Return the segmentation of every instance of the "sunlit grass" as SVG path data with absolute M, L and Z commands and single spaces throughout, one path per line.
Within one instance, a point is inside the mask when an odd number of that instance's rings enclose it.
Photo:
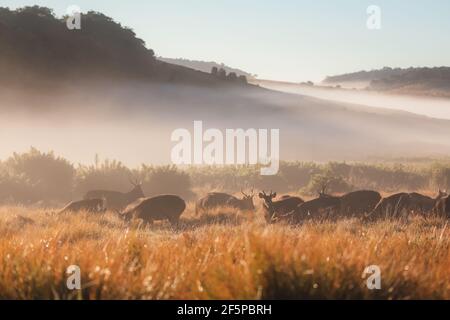
M 367 226 L 354 219 L 335 222 L 309 222 L 302 226 L 266 225 L 260 211 L 255 214 L 237 213 L 230 209 L 224 208 L 199 217 L 195 216 L 191 203 L 176 230 L 167 223 L 156 223 L 153 227 L 141 228 L 123 223 L 114 213 L 96 215 L 84 213 L 58 215 L 51 211 L 11 207 L 0 207 L 0 298 L 5 299 L 256 299 L 264 298 L 275 299 L 335 298 L 426 299 L 434 298 L 450 299 L 450 228 L 444 219 L 432 218 L 428 219 L 416 218 L 406 221 L 381 221 Z M 365 267 L 378 264 L 382 272 L 382 290 L 369 290 L 362 275 Z M 66 268 L 71 265 L 78 265 L 81 269 L 82 291 L 68 291 Z

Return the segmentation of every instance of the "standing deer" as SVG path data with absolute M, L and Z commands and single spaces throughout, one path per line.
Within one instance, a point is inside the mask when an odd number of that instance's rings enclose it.
M 64 208 L 59 211 L 59 214 L 63 213 L 72 212 L 84 211 L 91 212 L 105 212 L 104 201 L 103 199 L 84 199 L 86 200 L 74 201 L 73 201 L 67 204 Z
M 270 223 L 277 221 L 278 219 L 282 219 L 283 216 L 292 211 L 300 204 L 304 202 L 302 198 L 288 196 L 281 199 L 277 201 L 273 201 L 277 194 L 271 191 L 269 195 L 266 194 L 264 190 L 259 194 L 259 198 L 264 200 L 263 208 L 264 206 L 266 221 Z
M 353 217 L 357 216 L 360 217 L 372 212 L 381 199 L 381 195 L 376 191 L 364 190 L 360 190 L 344 194 L 340 199 L 340 207 L 339 214 L 345 217 Z
M 177 224 L 181 215 L 184 211 L 186 207 L 186 204 L 184 200 L 178 196 L 174 195 L 162 195 L 149 198 L 144 198 L 137 200 L 132 204 L 131 204 L 122 212 L 120 212 L 121 217 L 128 221 L 132 219 L 142 219 L 145 224 L 152 224 L 156 220 L 168 220 L 173 225 Z
M 103 198 L 106 202 L 106 208 L 114 210 L 122 210 L 128 205 L 138 199 L 145 197 L 141 187 L 141 183 L 138 183 L 138 181 L 132 181 L 130 178 L 130 182 L 134 187 L 129 193 L 124 193 L 116 191 L 104 190 L 93 190 L 86 193 L 83 199 Z

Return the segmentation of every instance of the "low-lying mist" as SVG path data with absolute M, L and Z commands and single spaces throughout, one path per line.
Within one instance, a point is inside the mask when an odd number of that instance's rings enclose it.
M 395 94 L 384 94 L 379 92 L 371 91 L 352 90 L 347 87 L 347 89 L 329 88 L 279 83 L 267 81 L 262 81 L 261 85 L 267 88 L 284 92 L 305 95 L 322 99 L 374 107 L 405 111 L 434 118 L 450 120 L 450 98 L 444 98 L 420 96 L 411 96 Z M 367 83 L 361 84 L 352 83 L 350 88 L 361 89 L 367 87 Z
M 136 166 L 142 163 L 170 164 L 170 152 L 175 143 L 171 141 L 171 133 L 179 127 L 193 131 L 193 121 L 202 120 L 204 128 L 233 129 L 280 129 L 280 159 L 285 160 L 363 160 L 371 156 L 393 156 L 448 155 L 450 151 L 450 121 L 432 119 L 403 112 L 356 106 L 346 103 L 338 103 L 297 95 L 276 92 L 256 87 L 235 87 L 213 88 L 168 84 L 129 82 L 90 82 L 47 90 L 3 90 L 0 106 L 0 134 L 3 138 L 0 158 L 5 159 L 13 153 L 27 150 L 32 146 L 43 151 L 53 150 L 58 154 L 76 163 L 93 163 L 96 154 L 101 158 L 117 159 L 130 166 Z

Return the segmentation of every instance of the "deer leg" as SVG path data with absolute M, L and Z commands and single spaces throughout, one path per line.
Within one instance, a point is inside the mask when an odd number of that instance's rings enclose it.
M 177 227 L 179 223 L 179 219 L 178 217 L 176 218 L 170 218 L 168 219 L 170 223 L 173 227 Z

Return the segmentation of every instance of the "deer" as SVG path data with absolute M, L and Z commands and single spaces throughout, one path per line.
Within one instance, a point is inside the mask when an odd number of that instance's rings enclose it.
M 253 210 L 255 209 L 253 201 L 254 195 L 254 193 L 253 189 L 252 189 L 250 194 L 246 194 L 241 189 L 241 194 L 243 195 L 242 199 L 239 199 L 233 196 L 229 199 L 227 200 L 226 205 L 227 206 L 240 210 Z
M 407 203 L 405 205 L 409 212 L 413 213 L 426 214 L 432 212 L 434 208 L 441 198 L 445 198 L 447 196 L 446 192 L 439 190 L 436 198 L 432 198 L 415 192 L 408 194 L 408 197 L 405 197 L 404 201 Z
M 345 194 L 340 197 L 340 204 L 339 215 L 346 217 L 360 217 L 365 215 L 373 211 L 381 199 L 382 198 L 379 192 L 368 190 L 360 190 Z
M 246 194 L 241 190 L 243 197 L 242 199 L 238 199 L 238 198 L 232 195 L 225 193 L 215 192 L 209 193 L 205 196 L 197 201 L 196 206 L 196 215 L 203 211 L 205 211 L 219 207 L 227 206 L 241 210 L 254 210 L 253 197 L 254 197 L 253 190 L 250 195 Z
M 368 221 L 380 218 L 385 218 L 394 217 L 400 214 L 404 208 L 405 202 L 406 197 L 408 197 L 408 193 L 400 192 L 402 193 L 397 193 L 387 197 L 382 198 L 372 211 L 364 216 L 364 220 Z
M 293 222 L 297 223 L 309 219 L 318 219 L 331 218 L 333 214 L 338 212 L 340 207 L 340 197 L 325 194 L 320 197 L 303 203 L 298 205 L 294 210 L 286 215 L 286 218 Z
M 439 190 L 438 195 L 435 199 L 415 192 L 411 193 L 398 193 L 382 199 L 380 201 L 372 212 L 368 214 L 365 218 L 369 220 L 380 218 L 393 218 L 401 215 L 403 211 L 407 210 L 407 213 L 421 213 L 421 214 L 433 211 L 440 199 L 445 197 L 446 193 Z
M 132 181 L 130 177 L 129 181 L 133 185 L 133 189 L 129 193 L 124 193 L 116 191 L 104 190 L 96 190 L 88 191 L 84 197 L 85 200 L 90 199 L 101 198 L 105 199 L 107 208 L 114 210 L 122 210 L 128 205 L 136 200 L 140 198 L 144 198 L 145 196 L 142 190 L 141 183 L 136 180 Z
M 276 221 L 281 217 L 294 210 L 299 204 L 304 203 L 304 200 L 298 197 L 292 197 L 290 196 L 284 197 L 277 201 L 273 201 L 274 197 L 275 199 L 278 194 L 271 191 L 268 196 L 265 191 L 259 192 L 259 198 L 263 199 L 264 202 L 263 205 L 265 213 L 265 218 L 268 223 L 272 223 Z
M 158 196 L 138 199 L 133 203 L 127 206 L 124 211 L 118 213 L 126 221 L 130 221 L 134 219 L 139 219 L 143 220 L 144 224 L 153 224 L 154 221 L 161 220 L 168 220 L 175 227 L 178 223 L 180 218 L 186 207 L 185 201 L 177 195 L 160 195 Z
M 445 195 L 447 196 L 442 196 L 441 198 L 437 200 L 433 209 L 433 213 L 437 215 L 442 216 L 449 218 L 450 218 L 450 195 Z
M 73 201 L 68 203 L 64 208 L 59 211 L 59 214 L 71 212 L 76 212 L 83 211 L 95 213 L 104 212 L 106 211 L 104 204 L 104 199 L 99 199 L 93 198 L 95 199 L 88 199 L 77 201 Z

